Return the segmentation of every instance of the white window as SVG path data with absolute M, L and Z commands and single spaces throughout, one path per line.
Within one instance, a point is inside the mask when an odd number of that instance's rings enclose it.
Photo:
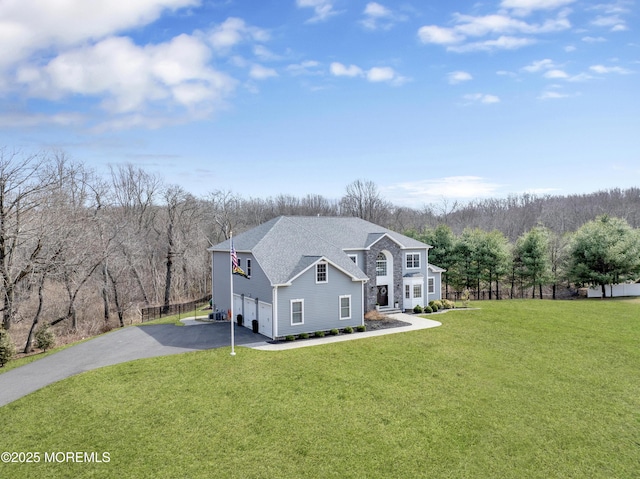
M 406 259 L 406 268 L 409 269 L 416 269 L 420 268 L 420 253 L 407 253 L 405 257 Z
M 351 319 L 351 295 L 339 296 L 340 314 L 340 320 Z
M 434 278 L 428 278 L 428 293 L 430 294 L 434 294 L 435 292 L 435 287 Z
M 348 256 L 357 266 L 358 260 L 357 262 L 358 256 L 355 254 L 349 254 Z
M 405 286 L 405 297 L 406 299 L 410 299 L 411 298 L 410 293 L 410 286 L 411 285 L 407 284 Z
M 378 254 L 376 261 L 376 275 L 379 276 L 387 276 L 387 260 L 385 254 L 381 252 L 381 253 Z
M 422 284 L 414 284 L 413 287 L 413 298 L 415 299 L 422 298 Z
M 304 323 L 304 299 L 295 299 L 290 301 L 290 309 L 291 325 L 299 325 Z
M 246 272 L 247 276 L 251 277 L 251 259 L 247 259 L 247 263 Z
M 321 262 L 323 263 L 320 263 L 316 264 L 316 283 L 327 283 L 328 280 L 327 275 L 327 263 Z

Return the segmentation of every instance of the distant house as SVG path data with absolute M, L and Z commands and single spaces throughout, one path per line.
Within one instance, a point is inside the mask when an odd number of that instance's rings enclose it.
M 233 275 L 234 315 L 242 314 L 245 326 L 251 328 L 255 319 L 260 333 L 271 338 L 276 338 L 308 332 L 353 327 L 364 324 L 364 313 L 377 307 L 382 310 L 409 309 L 441 297 L 441 274 L 444 270 L 428 263 L 429 245 L 361 219 L 345 217 L 291 217 L 281 216 L 234 237 L 234 247 L 241 267 L 249 278 Z M 208 248 L 212 255 L 212 293 L 214 308 L 222 312 L 228 311 L 231 305 L 230 276 L 230 240 Z

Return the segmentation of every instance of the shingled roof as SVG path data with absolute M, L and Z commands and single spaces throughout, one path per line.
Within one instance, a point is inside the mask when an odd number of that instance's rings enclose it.
M 367 250 L 384 236 L 388 236 L 402 248 L 429 248 L 430 246 L 406 236 L 358 218 L 342 217 L 294 217 L 280 216 L 234 237 L 234 248 L 240 253 L 251 252 L 273 285 L 289 284 L 294 278 L 319 261 L 326 260 L 350 276 L 355 281 L 367 281 L 368 277 L 348 256 L 346 251 Z M 230 241 L 228 240 L 209 248 L 210 251 L 229 251 Z

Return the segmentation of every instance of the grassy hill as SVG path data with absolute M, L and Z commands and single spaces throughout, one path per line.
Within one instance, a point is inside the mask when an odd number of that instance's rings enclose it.
M 263 352 L 239 348 L 236 358 L 229 355 L 229 348 L 132 362 L 89 372 L 50 386 L 0 409 L 0 451 L 41 452 L 40 463 L 0 464 L 0 477 L 236 478 L 408 478 L 419 477 L 442 478 L 640 478 L 640 303 L 636 301 L 528 301 L 474 302 L 481 310 L 455 311 L 437 317 L 444 323 L 440 328 L 280 352 Z M 44 453 L 67 452 L 108 453 L 109 463 L 44 462 Z

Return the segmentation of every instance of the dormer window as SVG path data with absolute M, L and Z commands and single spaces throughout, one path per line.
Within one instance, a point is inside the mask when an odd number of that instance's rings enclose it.
M 327 263 L 326 262 L 316 263 L 316 283 L 327 283 L 328 281 Z

